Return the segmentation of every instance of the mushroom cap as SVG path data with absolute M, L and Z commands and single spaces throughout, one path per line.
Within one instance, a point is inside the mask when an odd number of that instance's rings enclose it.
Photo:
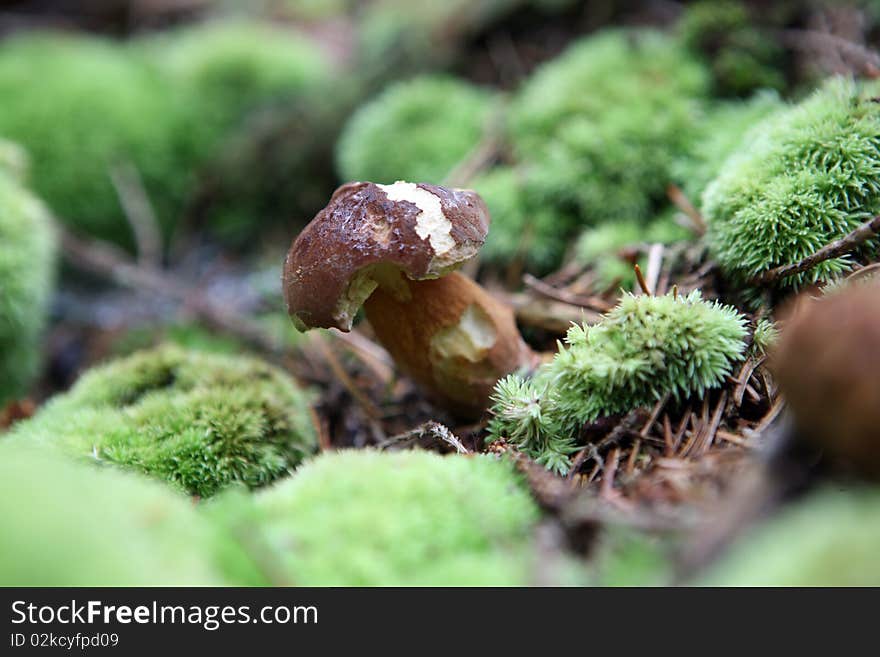
M 336 190 L 328 203 L 295 239 L 287 255 L 283 276 L 284 295 L 291 318 L 299 330 L 318 327 L 349 330 L 357 310 L 381 282 L 392 283 L 399 271 L 412 280 L 436 279 L 452 271 L 474 256 L 483 245 L 488 231 L 489 211 L 477 192 L 399 181 L 391 185 L 357 182 L 347 183 Z
M 784 329 L 771 361 L 776 379 L 794 416 L 795 425 L 802 436 L 823 449 L 826 456 L 864 474 L 880 477 L 880 323 L 880 281 L 851 284 L 822 298 L 803 301 L 796 306 Z

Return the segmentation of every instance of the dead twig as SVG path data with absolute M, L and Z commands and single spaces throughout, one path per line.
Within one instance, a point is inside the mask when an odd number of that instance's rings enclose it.
M 766 271 L 750 280 L 750 284 L 757 286 L 766 286 L 780 279 L 804 272 L 824 261 L 844 255 L 851 252 L 880 233 L 880 214 L 864 223 L 844 237 L 830 243 L 796 263 L 784 265 Z
M 424 448 L 430 448 L 439 445 L 443 445 L 454 448 L 457 453 L 465 454 L 470 452 L 446 426 L 435 421 L 428 421 L 413 429 L 391 437 L 384 441 L 377 447 L 381 450 L 390 450 L 405 449 L 417 444 Z
M 128 161 L 111 167 L 109 173 L 111 181 L 115 189 L 125 216 L 133 232 L 139 260 L 143 265 L 158 266 L 161 261 L 162 245 L 161 232 L 159 224 L 137 168 Z
M 667 196 L 671 202 L 689 218 L 693 225 L 694 231 L 700 236 L 704 235 L 707 230 L 707 224 L 701 214 L 679 187 L 675 185 L 669 185 L 667 188 Z

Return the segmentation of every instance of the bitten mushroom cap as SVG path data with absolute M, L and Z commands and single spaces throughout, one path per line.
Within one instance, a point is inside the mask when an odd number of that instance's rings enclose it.
M 299 330 L 318 327 L 349 330 L 357 310 L 384 279 L 393 285 L 398 270 L 413 280 L 433 279 L 445 275 L 473 257 L 484 243 L 489 227 L 489 211 L 480 196 L 472 191 L 399 181 L 391 185 L 357 182 L 345 184 L 335 191 L 329 203 L 293 242 L 285 262 L 283 284 L 288 313 Z
M 792 413 L 799 434 L 823 450 L 827 460 L 869 476 L 880 476 L 880 348 L 880 282 L 851 285 L 820 299 L 811 299 L 798 306 L 782 332 L 778 346 L 772 356 L 773 371 Z

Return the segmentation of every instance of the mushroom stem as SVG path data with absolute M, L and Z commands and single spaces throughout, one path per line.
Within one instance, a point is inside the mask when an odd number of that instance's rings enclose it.
M 386 347 L 402 370 L 446 406 L 463 416 L 478 416 L 488 405 L 491 392 L 496 381 L 509 373 L 536 365 L 537 357 L 523 340 L 516 326 L 512 310 L 497 300 L 477 284 L 459 273 L 452 273 L 438 279 L 414 281 L 402 276 L 399 285 L 383 285 L 376 289 L 364 304 L 368 319 L 381 343 Z

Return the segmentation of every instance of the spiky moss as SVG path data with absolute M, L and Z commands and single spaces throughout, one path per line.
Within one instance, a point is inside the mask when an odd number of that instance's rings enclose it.
M 316 438 L 310 420 L 306 396 L 283 372 L 256 359 L 208 354 L 166 346 L 134 354 L 86 372 L 70 391 L 53 399 L 32 419 L 18 424 L 12 436 L 20 441 L 52 445 L 65 452 L 89 460 L 111 463 L 168 481 L 177 488 L 193 495 L 210 496 L 233 482 L 256 488 L 288 474 L 316 447 Z
M 698 204 L 701 195 L 710 182 L 717 177 L 728 157 L 740 147 L 749 133 L 775 112 L 783 110 L 786 106 L 775 92 L 768 91 L 758 93 L 746 100 L 732 100 L 715 103 L 707 112 L 696 128 L 693 142 L 677 160 L 673 169 L 675 178 L 692 202 Z
M 827 488 L 813 493 L 747 533 L 713 566 L 699 579 L 698 584 L 714 586 L 880 586 L 880 562 L 877 557 L 880 546 L 880 492 L 876 489 L 858 489 L 843 491 Z
M 19 185 L 5 169 L 0 168 L 0 406 L 9 399 L 24 394 L 28 385 L 36 374 L 40 363 L 40 338 L 46 323 L 54 278 L 56 251 L 56 239 L 48 212 L 41 202 Z
M 692 233 L 675 222 L 673 214 L 668 212 L 646 226 L 634 221 L 605 222 L 582 232 L 575 246 L 574 256 L 579 262 L 593 267 L 597 285 L 604 290 L 613 285 L 631 288 L 636 281 L 632 257 L 621 257 L 621 252 L 628 247 L 657 243 L 668 244 L 686 240 L 693 237 Z M 648 262 L 644 255 L 636 260 L 644 270 Z
M 532 207 L 527 196 L 522 175 L 514 167 L 500 166 L 476 177 L 468 186 L 478 192 L 485 201 L 490 212 L 491 224 L 485 245 L 481 251 L 481 256 L 485 261 L 503 265 L 520 259 L 529 270 L 540 272 L 548 271 L 561 260 L 567 245 L 564 234 L 559 227 L 566 222 L 549 208 Z
M 30 153 L 32 186 L 60 218 L 79 230 L 126 245 L 133 240 L 110 175 L 121 165 L 134 165 L 164 226 L 173 222 L 173 214 L 187 186 L 188 169 L 180 165 L 173 135 L 180 133 L 181 117 L 177 101 L 151 69 L 116 43 L 98 38 L 42 33 L 4 39 L 0 49 L 0 134 L 19 142 Z
M 422 76 L 390 85 L 383 92 L 360 108 L 347 123 L 337 145 L 337 169 L 344 180 L 367 180 L 383 183 L 390 183 L 400 179 L 440 184 L 451 171 L 482 139 L 488 117 L 493 107 L 492 94 L 463 81 L 441 76 Z
M 758 27 L 745 4 L 736 0 L 704 0 L 686 7 L 678 26 L 682 41 L 691 50 L 706 60 L 712 72 L 716 93 L 723 95 L 745 95 L 757 89 L 784 89 L 786 82 L 781 64 L 784 60 L 784 49 Z
M 876 82 L 865 87 L 845 78 L 834 78 L 799 104 L 768 117 L 724 164 L 721 173 L 705 190 L 702 204 L 709 226 L 708 238 L 711 252 L 726 272 L 741 284 L 771 268 L 797 262 L 847 233 L 880 211 L 880 104 L 871 98 L 878 92 Z M 850 268 L 854 258 L 845 256 L 825 261 L 803 273 L 783 279 L 777 284 L 780 289 L 796 288 L 805 284 L 831 280 Z
M 190 500 L 159 484 L 131 474 L 69 461 L 47 451 L 6 444 L 0 448 L 0 514 L 3 518 L 3 530 L 0 534 L 0 586 L 186 586 L 223 584 L 223 579 L 212 569 L 209 548 L 213 543 L 210 525 L 198 516 Z
M 686 296 L 657 296 L 624 294 L 619 304 L 594 326 L 572 326 L 566 337 L 566 345 L 528 381 L 515 374 L 499 382 L 494 393 L 489 436 L 508 439 L 550 469 L 565 473 L 581 426 L 598 418 L 653 404 L 667 394 L 676 399 L 705 394 L 706 390 L 720 386 L 745 353 L 745 319 L 731 307 L 703 300 L 697 290 Z
M 539 512 L 510 463 L 487 456 L 443 456 L 425 451 L 387 452 L 352 450 L 324 454 L 307 463 L 293 476 L 249 498 L 229 493 L 214 500 L 206 507 L 251 554 L 257 567 L 236 572 L 248 572 L 241 584 L 294 584 L 308 586 L 478 585 L 527 585 L 531 565 L 530 534 Z
M 654 206 L 662 202 L 667 184 L 672 180 L 671 168 L 675 154 L 685 148 L 708 87 L 708 74 L 675 40 L 653 31 L 606 31 L 579 41 L 528 79 L 511 104 L 508 127 L 518 158 L 528 165 L 530 193 L 544 206 L 557 208 L 571 223 L 561 231 L 569 234 L 574 227 L 595 224 L 608 220 L 649 220 Z

